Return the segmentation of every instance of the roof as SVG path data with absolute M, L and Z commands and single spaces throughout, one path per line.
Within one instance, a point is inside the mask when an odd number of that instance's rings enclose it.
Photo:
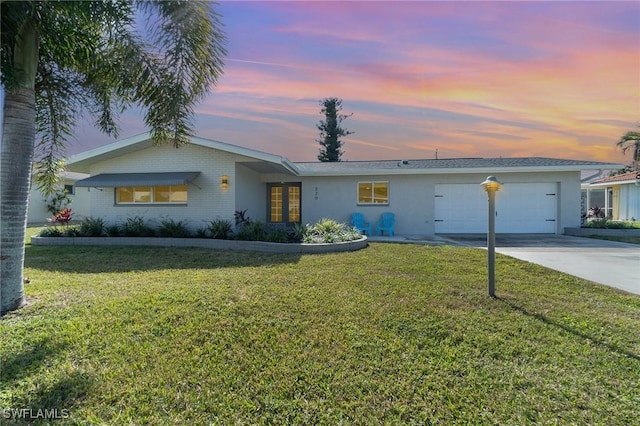
M 634 184 L 640 181 L 640 171 L 632 171 L 629 172 L 604 178 L 591 183 L 592 186 L 596 186 L 616 184 Z
M 294 163 L 302 175 L 346 175 L 369 174 L 424 174 L 447 173 L 470 173 L 483 172 L 492 173 L 498 170 L 502 172 L 513 171 L 517 172 L 530 171 L 567 171 L 598 170 L 604 168 L 616 168 L 619 164 L 598 162 L 535 157 L 524 157 L 520 158 L 465 158 L 443 159 L 393 160 L 370 161 L 320 162 L 298 162 Z
M 84 173 L 89 173 L 92 164 L 121 156 L 154 146 L 150 134 L 147 132 L 71 156 L 66 161 L 67 170 Z M 294 173 L 294 167 L 290 161 L 283 157 L 222 142 L 198 137 L 191 137 L 189 143 L 236 154 L 247 157 L 247 161 L 241 163 L 259 172 L 285 173 L 290 174 Z
M 297 176 L 385 175 L 414 174 L 481 173 L 543 171 L 575 171 L 609 169 L 619 169 L 624 165 L 613 163 L 534 157 L 510 158 L 469 158 L 360 161 L 328 162 L 292 162 L 284 157 L 213 140 L 192 136 L 189 143 L 240 155 L 247 158 L 239 163 L 259 173 L 287 174 Z M 150 133 L 144 133 L 70 157 L 67 161 L 67 171 L 89 173 L 92 164 L 114 158 L 153 146 Z
M 196 179 L 200 172 L 167 172 L 163 173 L 129 173 L 99 174 L 76 182 L 76 186 L 81 187 L 108 187 L 131 186 L 177 185 L 184 185 Z

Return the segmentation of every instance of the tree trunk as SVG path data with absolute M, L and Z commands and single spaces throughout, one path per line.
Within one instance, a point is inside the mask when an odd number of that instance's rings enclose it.
M 16 309 L 24 305 L 23 271 L 28 201 L 31 175 L 31 167 L 34 151 L 35 129 L 35 98 L 33 89 L 20 89 L 5 93 L 5 99 L 3 132 L 0 169 L 1 214 L 0 261 L 1 268 L 0 285 L 1 313 Z
M 14 50 L 14 67 L 17 78 L 17 87 L 5 91 L 4 116 L 0 165 L 0 315 L 19 308 L 25 304 L 23 269 L 24 265 L 27 213 L 35 138 L 35 76 L 38 59 L 38 33 L 33 21 L 26 21 L 19 32 Z

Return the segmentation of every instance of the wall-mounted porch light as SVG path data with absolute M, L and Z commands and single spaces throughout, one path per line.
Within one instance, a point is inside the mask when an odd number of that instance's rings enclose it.
M 229 177 L 226 175 L 222 175 L 221 178 L 221 188 L 223 189 L 227 189 L 228 187 L 229 181 Z

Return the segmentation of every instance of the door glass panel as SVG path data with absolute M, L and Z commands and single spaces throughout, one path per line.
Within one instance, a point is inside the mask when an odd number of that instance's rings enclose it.
M 271 195 L 270 218 L 270 222 L 282 222 L 282 216 L 283 200 L 282 195 L 283 197 L 282 187 L 271 187 Z
M 289 186 L 288 189 L 288 222 L 300 222 L 300 187 L 296 186 Z

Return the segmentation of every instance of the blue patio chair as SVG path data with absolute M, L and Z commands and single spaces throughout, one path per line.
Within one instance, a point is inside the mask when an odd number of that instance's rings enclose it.
M 363 231 L 366 235 L 371 236 L 371 223 L 366 222 L 364 214 L 355 212 L 357 213 L 352 213 L 351 218 L 351 224 L 362 233 Z
M 386 231 L 388 232 L 389 236 L 394 236 L 394 232 L 395 218 L 394 213 L 388 212 L 383 213 L 380 219 L 376 225 L 376 235 L 383 235 L 383 232 Z

